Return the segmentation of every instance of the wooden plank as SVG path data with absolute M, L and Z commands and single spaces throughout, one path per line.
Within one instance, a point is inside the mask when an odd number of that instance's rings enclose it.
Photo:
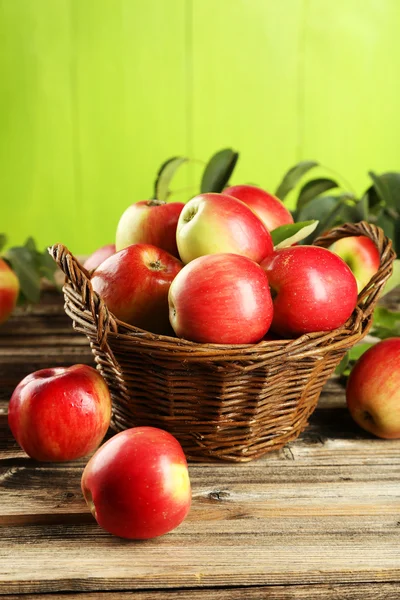
M 200 600 L 213 598 L 213 600 L 259 600 L 263 599 L 272 600 L 337 600 L 341 599 L 352 600 L 375 600 L 379 599 L 392 600 L 398 600 L 400 593 L 400 585 L 396 583 L 384 583 L 350 584 L 334 583 L 336 584 L 300 585 L 284 586 L 242 587 L 223 589 L 216 587 L 212 588 L 168 591 L 162 590 L 157 590 L 126 592 L 121 591 L 115 592 L 77 593 L 64 594 L 28 595 L 23 596 L 23 600 L 171 600 Z M 2 596 L 2 600 L 21 600 L 21 595 L 8 595 Z

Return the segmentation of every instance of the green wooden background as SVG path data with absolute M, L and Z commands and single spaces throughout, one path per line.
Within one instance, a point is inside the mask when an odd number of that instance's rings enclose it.
M 400 0 L 194 0 L 0 0 L 0 230 L 7 233 L 12 244 L 21 243 L 32 234 L 42 247 L 60 240 L 78 254 L 112 241 L 119 216 L 129 203 L 151 196 L 154 176 L 162 160 L 179 153 L 204 160 L 221 147 L 233 147 L 242 153 L 232 183 L 255 182 L 273 191 L 285 170 L 300 159 L 315 159 L 346 176 L 360 193 L 367 184 L 367 170 L 400 169 L 400 36 Z M 184 169 L 176 182 L 178 188 L 190 188 L 180 198 L 194 194 L 201 171 L 201 164 Z

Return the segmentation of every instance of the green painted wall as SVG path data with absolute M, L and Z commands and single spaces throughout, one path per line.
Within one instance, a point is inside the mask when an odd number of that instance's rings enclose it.
M 255 182 L 273 190 L 286 169 L 300 159 L 314 158 L 346 176 L 360 193 L 367 184 L 367 170 L 400 169 L 400 123 L 399 112 L 400 82 L 400 0 L 175 0 L 0 0 L 0 231 L 6 232 L 14 245 L 32 234 L 41 246 L 61 240 L 77 253 L 89 252 L 99 245 L 112 241 L 119 216 L 129 203 L 151 196 L 155 171 L 165 158 L 182 153 L 205 161 L 215 150 L 230 146 L 242 152 L 233 182 Z M 194 190 L 201 173 L 200 164 L 183 169 L 175 185 Z

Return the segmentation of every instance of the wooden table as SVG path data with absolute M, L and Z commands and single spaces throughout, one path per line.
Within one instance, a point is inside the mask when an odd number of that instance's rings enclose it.
M 248 464 L 190 464 L 190 473 L 193 490 L 193 502 L 190 514 L 183 524 L 173 532 L 157 539 L 140 542 L 117 539 L 100 529 L 89 514 L 80 491 L 80 478 L 86 460 L 63 464 L 39 464 L 26 457 L 13 440 L 7 426 L 7 402 L 16 383 L 28 373 L 46 366 L 93 363 L 86 339 L 72 330 L 71 322 L 64 314 L 60 295 L 47 292 L 40 306 L 19 310 L 0 330 L 0 592 L 6 599 L 27 598 L 101 600 L 214 599 L 219 600 L 260 599 L 400 599 L 400 441 L 383 441 L 365 434 L 352 422 L 346 410 L 343 389 L 333 378 L 327 385 L 308 428 L 299 439 L 282 450 Z

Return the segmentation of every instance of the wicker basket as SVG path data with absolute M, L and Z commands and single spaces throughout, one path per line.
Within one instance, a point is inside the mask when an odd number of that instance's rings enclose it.
M 372 313 L 383 286 L 390 275 L 395 255 L 390 241 L 377 226 L 363 222 L 337 227 L 318 239 L 316 245 L 327 247 L 340 238 L 353 235 L 366 235 L 374 241 L 381 255 L 380 269 L 358 296 L 358 304 L 353 314 L 344 326 L 333 331 L 308 334 L 293 340 L 264 341 L 251 345 L 227 345 L 201 344 L 166 336 L 159 336 L 120 322 L 108 310 L 104 303 L 92 289 L 88 273 L 62 244 L 55 245 L 49 251 L 66 275 L 64 290 L 66 313 L 71 317 L 75 329 L 87 335 L 98 368 L 107 382 L 113 398 L 112 427 L 117 431 L 139 425 L 151 425 L 168 430 L 179 439 L 189 460 L 221 459 L 239 462 L 255 459 L 267 452 L 278 449 L 296 438 L 306 426 L 309 417 L 315 408 L 323 386 L 346 352 L 367 333 L 372 321 Z

